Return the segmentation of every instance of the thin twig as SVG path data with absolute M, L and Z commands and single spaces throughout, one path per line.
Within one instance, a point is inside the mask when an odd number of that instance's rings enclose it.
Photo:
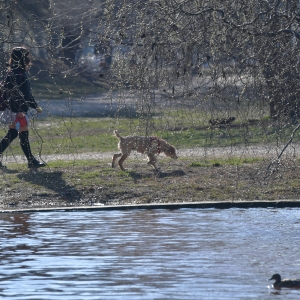
M 271 167 L 275 162 L 278 163 L 282 155 L 286 149 L 291 143 L 297 130 L 300 128 L 300 122 L 294 129 L 291 135 L 289 140 L 283 148 L 280 153 L 277 157 L 277 159 L 272 161 L 267 168 L 266 175 L 267 177 L 268 171 L 269 173 Z

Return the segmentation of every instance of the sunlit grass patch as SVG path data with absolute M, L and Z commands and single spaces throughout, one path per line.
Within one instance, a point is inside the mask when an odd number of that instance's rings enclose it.
M 145 133 L 139 125 L 140 120 L 131 118 L 72 118 L 46 117 L 48 118 L 38 119 L 32 124 L 29 135 L 33 154 L 70 154 L 90 152 L 106 152 L 117 151 L 118 140 L 113 133 L 116 128 L 122 136 L 133 135 L 144 135 Z M 262 128 L 260 123 L 255 123 L 245 127 L 242 123 L 232 127 L 216 128 L 210 128 L 207 126 L 194 126 L 177 129 L 171 126 L 168 119 L 160 118 L 155 118 L 153 124 L 153 130 L 148 134 L 157 136 L 166 140 L 177 148 L 182 149 L 186 148 L 205 147 L 209 148 L 216 147 L 225 147 L 242 146 L 252 144 L 283 144 L 287 142 L 294 126 L 287 125 L 280 129 L 276 124 L 270 121 Z M 15 155 L 23 155 L 17 139 L 11 145 L 10 150 L 6 151 Z M 2 127 L 2 136 L 5 135 L 7 128 Z M 296 134 L 294 138 L 295 143 L 299 140 L 299 135 Z
M 190 163 L 189 166 L 192 167 L 219 167 L 223 165 L 232 165 L 239 166 L 245 164 L 251 164 L 256 163 L 263 160 L 261 159 L 263 158 L 240 158 L 236 157 L 238 158 L 234 158 L 214 159 L 210 159 L 212 160 L 206 159 L 202 161 L 195 161 Z
M 99 165 L 99 162 L 100 161 L 91 159 L 92 160 L 87 160 L 75 159 L 74 157 L 74 160 L 64 161 L 65 160 L 60 160 L 52 161 L 46 164 L 51 168 L 60 168 L 77 167 L 86 167 L 91 168 Z
M 191 167 L 207 167 L 211 166 L 211 162 L 204 161 L 202 162 L 196 161 L 198 162 L 193 162 L 188 165 Z
M 31 78 L 31 83 L 34 94 L 36 98 L 49 99 L 67 99 L 71 97 L 76 97 L 76 98 L 80 95 L 85 96 L 99 94 L 106 91 L 111 87 L 104 81 L 96 83 L 79 76 L 64 76 L 60 72 L 53 74 L 47 74 L 40 73 L 39 78 L 35 77 Z M 29 76 L 40 70 L 35 68 L 38 61 L 33 62 L 33 72 L 29 71 Z

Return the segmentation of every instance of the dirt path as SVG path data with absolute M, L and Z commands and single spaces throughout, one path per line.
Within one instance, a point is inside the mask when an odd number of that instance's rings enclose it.
M 265 158 L 271 161 L 271 160 L 276 159 L 279 154 L 283 149 L 284 145 L 275 147 L 270 145 L 266 146 L 256 146 L 242 147 L 204 148 L 182 149 L 178 149 L 178 157 L 195 157 L 220 158 L 227 158 L 234 157 L 245 158 L 254 157 Z M 112 152 L 103 152 L 105 153 L 97 152 L 86 152 L 88 153 L 68 154 L 44 155 L 40 158 L 46 162 L 61 160 L 65 161 L 80 160 L 86 160 L 90 159 L 97 160 L 106 160 L 111 158 L 113 154 Z M 24 156 L 4 156 L 3 163 L 11 163 L 15 162 L 20 163 L 26 163 Z M 300 152 L 300 144 L 294 144 L 285 150 L 285 155 L 299 156 Z M 132 154 L 133 155 L 144 159 L 146 156 L 136 153 Z

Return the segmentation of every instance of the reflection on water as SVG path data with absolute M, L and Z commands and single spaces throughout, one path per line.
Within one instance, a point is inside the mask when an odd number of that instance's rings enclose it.
M 300 241 L 300 209 L 231 209 L 227 210 L 207 209 L 181 209 L 179 210 L 153 210 L 74 212 L 60 212 L 21 214 L 0 214 L 0 296 L 7 299 L 182 299 L 274 299 L 294 299 L 300 298 L 300 291 L 282 290 L 277 296 L 268 287 L 271 283 L 266 280 L 274 273 L 279 273 L 284 277 L 300 277 L 300 257 L 299 253 Z

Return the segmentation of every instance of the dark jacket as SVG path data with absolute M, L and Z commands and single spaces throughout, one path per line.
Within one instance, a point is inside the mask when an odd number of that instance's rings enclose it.
M 8 107 L 11 111 L 16 113 L 19 112 L 23 112 L 27 113 L 30 107 L 36 109 L 38 106 L 34 98 L 31 93 L 31 89 L 30 82 L 26 73 L 26 71 L 20 68 L 18 68 L 9 71 L 5 79 L 4 87 L 6 94 L 6 98 L 8 102 Z

